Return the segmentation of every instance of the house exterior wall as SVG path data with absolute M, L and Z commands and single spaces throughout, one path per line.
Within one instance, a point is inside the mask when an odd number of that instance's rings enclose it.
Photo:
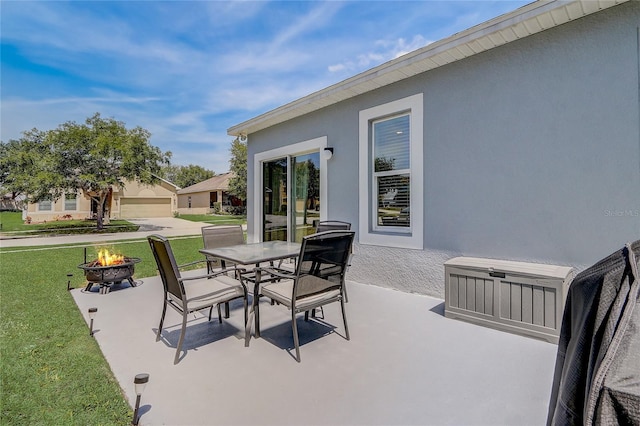
M 176 188 L 163 180 L 154 185 L 143 185 L 134 181 L 126 184 L 124 189 L 114 189 L 110 206 L 110 219 L 138 217 L 152 217 L 171 216 L 173 212 L 177 211 L 177 203 Z M 77 210 L 65 210 L 65 200 L 64 196 L 52 203 L 51 211 L 40 210 L 38 203 L 28 203 L 25 217 L 29 217 L 35 222 L 51 221 L 61 218 L 66 215 L 70 215 L 74 219 L 85 219 L 91 217 L 91 197 L 85 197 L 80 190 L 77 196 Z M 133 211 L 135 215 L 126 214 L 122 215 L 123 198 L 128 206 L 129 212 Z M 135 211 L 139 211 L 142 216 L 136 216 Z
M 210 202 L 210 193 L 213 191 L 206 191 L 202 192 L 198 192 L 186 194 L 178 194 L 178 212 L 181 214 L 206 214 L 211 213 Z M 222 191 L 218 191 L 218 200 L 222 200 Z M 191 207 L 189 207 L 188 201 L 190 196 L 191 198 Z
M 152 217 L 170 217 L 173 213 L 177 211 L 177 199 L 176 188 L 172 185 L 165 181 L 160 180 L 159 183 L 152 185 L 147 185 L 132 181 L 128 182 L 123 189 L 114 190 L 110 216 L 117 219 L 121 218 Z
M 335 154 L 329 162 L 327 219 L 350 221 L 358 230 L 360 189 L 358 182 L 358 111 L 421 93 L 424 100 L 423 190 L 424 200 L 424 250 L 412 250 L 357 244 L 347 279 L 443 297 L 444 260 L 461 255 L 586 267 L 640 236 L 640 155 L 639 42 L 640 2 L 629 2 L 399 82 L 249 135 L 248 154 L 248 194 L 253 194 L 253 158 L 257 153 L 325 135 Z M 248 234 L 254 233 L 253 224 L 257 200 L 248 199 Z
M 63 218 L 63 216 L 71 216 L 71 218 L 81 220 L 90 217 L 91 201 L 89 197 L 84 197 L 80 191 L 76 197 L 76 209 L 69 210 L 65 208 L 65 196 L 51 203 L 51 210 L 40 210 L 39 203 L 27 203 L 26 214 L 23 210 L 23 219 L 31 218 L 32 222 L 41 222 L 58 220 Z

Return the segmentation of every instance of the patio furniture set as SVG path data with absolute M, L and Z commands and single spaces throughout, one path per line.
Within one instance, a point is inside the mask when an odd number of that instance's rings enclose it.
M 346 300 L 345 275 L 349 262 L 354 235 L 349 223 L 334 221 L 320 222 L 315 233 L 304 237 L 301 243 L 278 241 L 244 244 L 242 226 L 215 225 L 203 227 L 202 231 L 204 246 L 200 251 L 205 257 L 207 268 L 206 274 L 195 276 L 183 276 L 173 254 L 169 241 L 161 235 L 152 235 L 147 238 L 157 264 L 164 289 L 164 303 L 156 340 L 161 340 L 167 305 L 182 314 L 181 330 L 173 364 L 179 363 L 186 331 L 188 313 L 209 309 L 209 322 L 212 317 L 213 308 L 217 307 L 219 323 L 222 322 L 221 304 L 225 306 L 224 318 L 229 316 L 229 302 L 235 299 L 242 299 L 244 304 L 245 346 L 249 346 L 252 328 L 255 324 L 255 338 L 260 337 L 259 301 L 261 297 L 268 297 L 273 305 L 282 305 L 290 310 L 296 361 L 301 362 L 296 317 L 300 313 L 305 313 L 305 320 L 309 319 L 309 312 L 315 317 L 315 310 L 325 305 L 336 302 L 341 304 L 346 339 L 350 340 L 344 305 Z M 293 259 L 295 267 L 291 268 L 282 264 L 284 259 Z M 249 305 L 249 294 L 253 299 Z

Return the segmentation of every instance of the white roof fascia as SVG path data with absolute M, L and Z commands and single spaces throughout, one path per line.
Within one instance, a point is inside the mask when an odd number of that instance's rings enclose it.
M 227 130 L 229 136 L 247 135 L 322 108 L 410 77 L 517 40 L 625 2 L 630 0 L 538 0 L 515 10 L 428 45 L 321 90 L 289 103 L 232 127 Z

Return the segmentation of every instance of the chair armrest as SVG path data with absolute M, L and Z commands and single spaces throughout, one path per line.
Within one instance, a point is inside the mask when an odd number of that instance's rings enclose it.
M 295 273 L 291 271 L 286 270 L 273 267 L 258 267 L 260 268 L 255 268 L 254 271 L 260 270 L 262 273 L 266 273 L 274 277 L 282 278 L 287 279 L 291 279 L 295 277 Z
M 193 276 L 181 277 L 180 280 L 184 282 L 187 281 L 201 279 L 206 278 L 208 279 L 216 277 L 220 275 L 227 274 L 228 272 L 239 271 L 244 271 L 243 269 L 233 267 L 235 268 L 229 268 L 202 275 Z
M 187 264 L 178 265 L 178 269 L 181 269 L 185 267 L 195 265 L 200 263 L 204 263 L 207 261 L 205 260 L 197 260 L 197 261 L 186 263 Z

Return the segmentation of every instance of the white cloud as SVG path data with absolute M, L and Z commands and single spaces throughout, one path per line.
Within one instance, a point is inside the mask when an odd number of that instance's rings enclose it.
M 95 112 L 125 122 L 128 127 L 140 126 L 152 132 L 151 144 L 174 153 L 173 162 L 177 164 L 199 164 L 220 173 L 228 168 L 228 151 L 231 138 L 225 134 L 227 128 L 428 44 L 431 22 L 437 21 L 440 29 L 457 25 L 477 18 L 466 2 L 271 2 L 265 1 L 77 2 L 2 2 L 2 42 L 15 54 L 16 62 L 10 62 L 3 49 L 2 68 L 1 137 L 3 141 L 20 137 L 20 132 L 36 127 L 42 130 L 51 129 L 69 120 L 82 122 Z
M 344 61 L 340 63 L 329 65 L 327 69 L 331 72 L 342 72 L 347 71 L 353 73 L 360 72 L 401 56 L 405 54 L 432 43 L 419 34 L 417 34 L 409 41 L 403 38 L 399 38 L 394 40 L 378 40 L 373 43 L 372 50 L 364 53 L 358 54 L 355 58 Z

